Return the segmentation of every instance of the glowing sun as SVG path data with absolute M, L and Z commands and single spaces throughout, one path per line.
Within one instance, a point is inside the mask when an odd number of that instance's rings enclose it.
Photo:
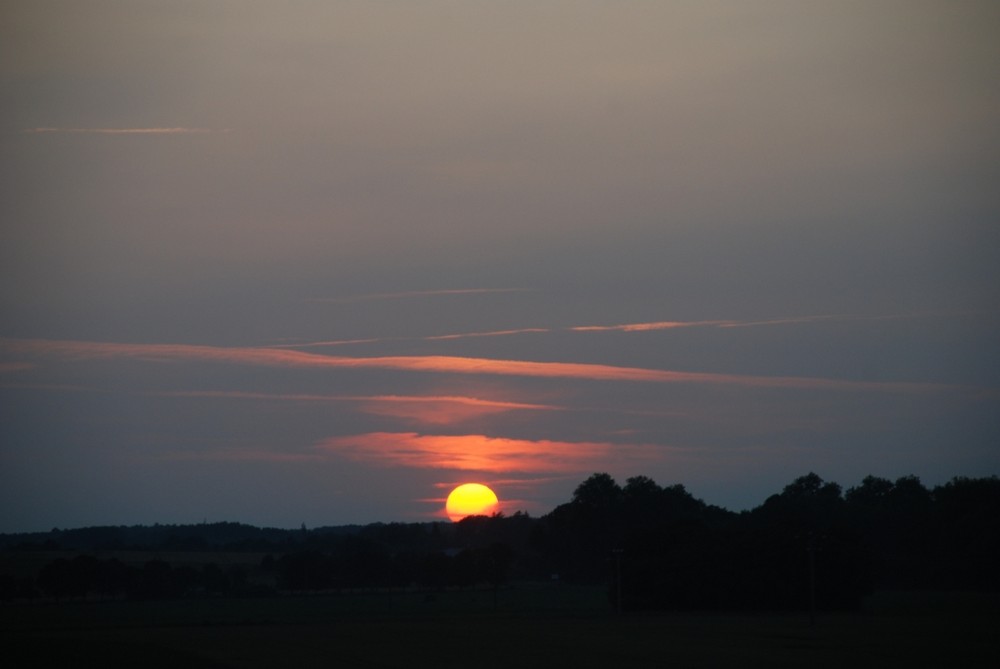
M 470 515 L 490 515 L 498 509 L 498 499 L 495 493 L 487 486 L 476 483 L 468 483 L 457 486 L 448 496 L 445 507 L 448 516 L 454 523 Z

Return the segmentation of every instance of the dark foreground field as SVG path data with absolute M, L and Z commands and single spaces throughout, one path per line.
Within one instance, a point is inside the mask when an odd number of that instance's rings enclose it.
M 256 600 L 189 600 L 160 602 L 92 601 L 0 604 L 3 652 L 0 661 L 5 667 L 97 666 L 124 667 L 466 667 L 474 669 L 528 667 L 879 667 L 1000 666 L 1000 620 L 993 600 L 973 597 L 884 595 L 873 599 L 863 613 L 822 615 L 813 627 L 805 615 L 733 615 L 711 614 L 613 615 L 602 588 L 518 585 L 501 590 L 495 604 L 492 591 L 288 597 Z

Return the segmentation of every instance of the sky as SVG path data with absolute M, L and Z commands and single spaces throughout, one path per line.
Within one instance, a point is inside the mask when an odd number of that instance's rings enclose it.
M 506 513 L 546 514 L 594 471 L 684 485 L 697 498 L 735 511 L 749 509 L 808 471 L 850 488 L 866 476 L 918 476 L 927 485 L 1000 473 L 1000 7 L 985 1 L 483 1 L 6 0 L 0 14 L 0 533 L 99 525 L 232 521 L 278 527 L 445 520 L 444 499 L 452 486 L 473 480 L 494 488 Z

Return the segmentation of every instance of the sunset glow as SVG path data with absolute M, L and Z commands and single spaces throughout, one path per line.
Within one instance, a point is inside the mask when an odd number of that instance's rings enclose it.
M 652 456 L 653 450 L 642 445 L 607 442 L 569 442 L 517 439 L 471 434 L 467 435 L 425 435 L 414 433 L 370 433 L 326 439 L 317 446 L 321 451 L 340 455 L 354 460 L 387 466 L 496 472 L 585 472 L 600 466 L 611 457 L 639 468 L 644 460 Z
M 456 522 L 472 515 L 490 515 L 498 509 L 498 499 L 495 493 L 487 486 L 477 483 L 467 483 L 458 486 L 448 495 L 445 507 L 445 512 L 452 521 Z

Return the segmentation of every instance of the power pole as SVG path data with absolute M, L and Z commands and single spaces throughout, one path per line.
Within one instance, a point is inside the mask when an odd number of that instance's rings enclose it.
M 617 590 L 616 602 L 617 613 L 620 617 L 623 611 L 622 606 L 622 589 L 621 566 L 621 558 L 624 551 L 620 548 L 616 548 L 611 551 L 615 557 L 616 569 L 616 592 Z
M 814 534 L 810 534 L 807 547 L 808 555 L 809 598 L 809 612 L 810 626 L 816 626 L 816 566 L 815 562 L 816 542 Z

